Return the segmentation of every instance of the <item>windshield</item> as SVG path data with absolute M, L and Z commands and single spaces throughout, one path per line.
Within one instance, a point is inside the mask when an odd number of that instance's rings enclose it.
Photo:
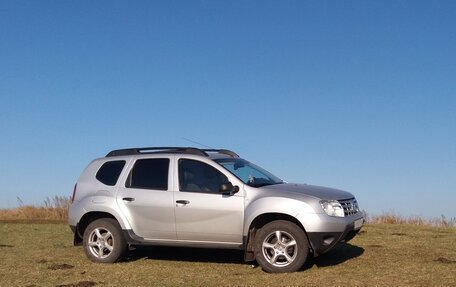
M 283 183 L 283 181 L 277 177 L 265 170 L 258 166 L 243 159 L 235 158 L 229 158 L 225 159 L 221 159 L 215 160 L 216 162 L 229 171 L 249 186 L 258 187 Z

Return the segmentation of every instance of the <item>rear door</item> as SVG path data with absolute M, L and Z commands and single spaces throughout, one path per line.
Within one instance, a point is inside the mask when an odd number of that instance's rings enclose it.
M 176 239 L 175 223 L 174 216 L 174 204 L 172 188 L 173 176 L 172 178 L 173 162 L 170 157 L 156 157 L 150 157 L 140 158 L 132 163 L 132 167 L 123 185 L 119 188 L 117 201 L 127 219 L 135 234 L 146 239 Z

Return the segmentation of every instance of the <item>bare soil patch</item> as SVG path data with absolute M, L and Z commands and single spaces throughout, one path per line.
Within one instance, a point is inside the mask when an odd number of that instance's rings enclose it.
M 74 266 L 69 264 L 54 264 L 50 266 L 49 265 L 48 269 L 53 270 L 55 270 L 70 269 L 74 268 Z
M 440 257 L 434 261 L 446 264 L 456 264 L 456 260 L 452 260 L 442 257 Z
M 56 285 L 56 287 L 88 287 L 95 286 L 96 284 L 96 282 L 90 281 L 82 281 L 72 284 L 66 284 Z

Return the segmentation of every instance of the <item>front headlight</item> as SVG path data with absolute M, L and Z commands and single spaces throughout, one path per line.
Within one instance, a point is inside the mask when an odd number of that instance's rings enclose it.
M 342 205 L 336 200 L 321 200 L 320 203 L 323 209 L 326 213 L 327 215 L 337 217 L 344 217 L 344 211 Z

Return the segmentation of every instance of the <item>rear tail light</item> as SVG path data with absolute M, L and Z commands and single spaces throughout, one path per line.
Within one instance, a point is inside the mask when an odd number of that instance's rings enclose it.
M 76 195 L 77 185 L 78 184 L 75 184 L 72 196 L 71 203 L 73 203 Z

